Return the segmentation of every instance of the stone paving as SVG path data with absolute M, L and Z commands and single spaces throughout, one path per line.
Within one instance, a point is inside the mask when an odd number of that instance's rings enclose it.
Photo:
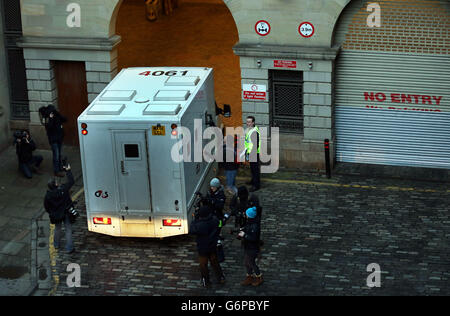
M 43 216 L 43 200 L 46 192 L 48 180 L 52 177 L 52 153 L 48 150 L 37 150 L 36 153 L 44 157 L 40 170 L 43 174 L 34 174 L 32 179 L 26 179 L 19 170 L 14 145 L 0 153 L 0 167 L 2 171 L 0 175 L 0 295 L 29 295 L 34 292 L 39 282 L 47 278 L 51 271 L 45 271 L 42 265 L 48 256 L 48 248 L 38 247 L 42 242 L 41 232 L 48 228 L 48 215 Z M 78 149 L 64 146 L 63 154 L 68 156 L 74 168 L 74 176 L 81 180 L 81 169 Z M 40 218 L 44 219 L 39 232 L 37 223 Z
M 77 252 L 71 255 L 56 252 L 53 279 L 59 281 L 53 285 L 52 295 L 149 295 L 228 296 L 343 295 L 450 295 L 450 257 L 449 251 L 450 231 L 449 207 L 450 188 L 447 183 L 439 183 L 411 180 L 366 178 L 359 176 L 333 176 L 330 180 L 316 174 L 308 174 L 284 169 L 275 175 L 263 175 L 263 187 L 258 193 L 263 204 L 262 237 L 265 243 L 259 265 L 264 274 L 265 282 L 259 287 L 243 287 L 238 284 L 245 277 L 240 242 L 224 227 L 226 261 L 222 264 L 227 278 L 226 285 L 215 284 L 209 289 L 200 288 L 195 240 L 191 235 L 159 239 L 117 238 L 88 232 L 84 214 L 76 224 L 74 236 Z M 67 275 L 66 268 L 69 263 L 78 263 L 81 268 L 81 288 L 69 288 L 66 284 Z M 366 269 L 370 263 L 377 263 L 381 268 L 381 288 L 368 288 L 366 281 L 370 273 Z M 244 183 L 249 170 L 241 170 L 239 181 Z M 79 204 L 83 214 L 84 203 L 82 194 Z

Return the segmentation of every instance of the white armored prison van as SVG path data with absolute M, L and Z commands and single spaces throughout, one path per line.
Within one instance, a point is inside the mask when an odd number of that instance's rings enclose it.
M 192 218 L 196 190 L 204 193 L 216 171 L 215 162 L 195 162 L 192 158 L 179 162 L 173 160 L 171 154 L 176 144 L 180 144 L 180 133 L 173 137 L 175 126 L 188 128 L 197 142 L 200 138 L 204 149 L 202 131 L 194 131 L 194 119 L 202 119 L 202 130 L 206 127 L 207 120 L 215 117 L 215 107 L 213 73 L 212 68 L 193 68 L 162 67 L 158 68 L 133 68 L 123 69 L 85 110 L 78 118 L 79 137 L 88 225 L 90 231 L 116 236 L 141 237 L 164 237 L 188 233 L 189 224 Z M 193 156 L 190 144 L 185 155 Z

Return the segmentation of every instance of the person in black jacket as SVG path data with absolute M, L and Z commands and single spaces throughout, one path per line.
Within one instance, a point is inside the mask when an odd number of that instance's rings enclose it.
M 223 146 L 223 165 L 225 170 L 226 182 L 227 190 L 232 194 L 237 194 L 238 190 L 235 183 L 236 176 L 239 168 L 238 156 L 237 151 L 237 136 L 233 137 L 232 135 L 227 135 L 225 138 L 225 142 Z
M 240 186 L 236 195 L 233 196 L 230 203 L 231 216 L 235 216 L 235 228 L 241 228 L 245 226 L 247 217 L 245 213 L 248 208 L 255 206 L 257 211 L 257 218 L 261 221 L 262 213 L 262 208 L 260 205 L 258 196 L 254 192 L 249 196 L 248 190 L 246 186 Z
M 213 214 L 219 219 L 220 223 L 220 228 L 222 225 L 224 220 L 223 211 L 225 204 L 226 198 L 223 187 L 220 182 L 221 181 L 217 178 L 213 178 L 210 182 L 210 189 L 208 193 L 207 194 L 207 198 L 213 211 Z
M 219 220 L 213 214 L 208 206 L 203 206 L 199 209 L 198 218 L 191 222 L 189 230 L 190 234 L 196 235 L 196 239 L 198 254 L 202 285 L 206 287 L 210 286 L 209 272 L 208 267 L 208 261 L 210 262 L 219 283 L 225 283 L 225 278 L 223 272 L 217 258 L 217 243 L 219 235 Z
M 249 208 L 249 194 L 248 190 L 246 186 L 240 186 L 237 193 L 232 198 L 230 202 L 230 208 L 231 212 L 230 215 L 235 216 L 235 228 L 241 228 L 245 226 L 246 219 L 245 215 L 245 211 Z
M 48 190 L 45 196 L 44 203 L 45 210 L 49 213 L 50 223 L 55 224 L 54 237 L 54 248 L 59 249 L 60 245 L 62 224 L 64 221 L 66 242 L 66 251 L 71 254 L 74 250 L 74 247 L 72 237 L 72 226 L 68 210 L 72 205 L 72 201 L 69 190 L 74 185 L 74 180 L 70 165 L 69 165 L 63 169 L 65 169 L 68 180 L 68 182 L 64 184 L 59 183 L 59 181 L 54 179 L 50 180 L 48 184 Z
M 246 224 L 238 235 L 238 237 L 242 239 L 244 250 L 244 264 L 246 268 L 247 272 L 246 279 L 240 283 L 245 286 L 251 284 L 254 286 L 259 286 L 263 281 L 262 275 L 260 270 L 256 263 L 256 259 L 259 253 L 260 249 L 260 221 L 257 215 L 257 211 L 256 207 L 251 207 L 246 210 L 246 215 L 247 219 Z
M 52 150 L 53 156 L 53 165 L 54 175 L 62 177 L 64 176 L 61 160 L 61 153 L 64 134 L 62 124 L 68 120 L 63 116 L 51 105 L 49 105 L 46 110 L 48 115 L 49 116 L 45 118 L 44 123 L 46 129 L 48 140 Z
M 33 155 L 33 152 L 36 148 L 36 146 L 30 135 L 27 131 L 23 131 L 18 134 L 15 140 L 16 152 L 18 159 L 19 165 L 19 169 L 24 173 L 25 177 L 31 179 L 32 177 L 32 170 L 38 174 L 42 174 L 38 169 L 44 158 L 40 155 Z

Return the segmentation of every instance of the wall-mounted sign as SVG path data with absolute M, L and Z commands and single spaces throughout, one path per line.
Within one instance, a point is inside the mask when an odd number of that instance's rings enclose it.
M 300 35 L 306 38 L 313 36 L 314 32 L 314 27 L 312 23 L 308 22 L 302 22 L 299 26 L 298 31 Z
M 243 84 L 243 99 L 248 100 L 265 100 L 267 95 L 266 90 L 266 85 L 254 84 Z
M 267 21 L 263 20 L 259 20 L 255 25 L 255 30 L 257 34 L 261 36 L 265 36 L 269 34 L 271 29 L 270 25 Z
M 278 68 L 296 68 L 297 66 L 297 64 L 295 60 L 274 60 L 273 63 L 273 67 Z

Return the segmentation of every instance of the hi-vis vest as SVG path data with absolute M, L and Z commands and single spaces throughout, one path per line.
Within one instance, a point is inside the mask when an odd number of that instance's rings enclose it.
M 255 131 L 258 133 L 259 139 L 257 150 L 258 155 L 260 152 L 261 139 L 260 134 L 259 128 L 256 126 L 255 126 L 246 133 L 244 144 L 246 150 L 246 154 L 250 154 L 253 148 L 253 144 L 251 140 L 251 136 Z

